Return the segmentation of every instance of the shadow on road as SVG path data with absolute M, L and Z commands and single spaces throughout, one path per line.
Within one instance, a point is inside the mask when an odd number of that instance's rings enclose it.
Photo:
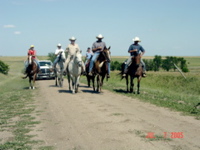
M 93 91 L 92 89 L 90 90 L 83 90 L 81 91 L 85 93 L 98 94 L 103 94 L 103 92 L 99 93 L 101 92 Z
M 73 93 L 71 91 L 67 90 L 58 90 L 59 93 Z
M 122 89 L 114 89 L 112 90 L 118 93 L 127 93 L 127 91 Z

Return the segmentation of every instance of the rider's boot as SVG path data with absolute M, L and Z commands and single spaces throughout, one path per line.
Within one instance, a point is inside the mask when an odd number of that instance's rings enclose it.
M 128 71 L 128 66 L 129 65 L 125 64 L 124 72 L 122 76 L 125 77 L 126 77 L 126 75 Z

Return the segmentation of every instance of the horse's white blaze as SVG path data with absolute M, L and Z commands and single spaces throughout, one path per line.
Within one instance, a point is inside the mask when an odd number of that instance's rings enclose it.
M 27 63 L 31 64 L 32 62 L 32 57 L 33 56 L 29 55 L 29 60 L 28 58 L 29 62 Z

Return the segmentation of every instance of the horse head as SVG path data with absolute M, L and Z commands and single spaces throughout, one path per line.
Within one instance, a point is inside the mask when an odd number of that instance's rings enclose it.
M 134 64 L 138 67 L 139 67 L 141 58 L 141 55 L 140 54 L 136 52 L 133 57 L 133 61 L 132 59 L 133 64 Z
M 110 49 L 111 47 L 108 48 L 104 47 L 103 54 L 104 55 L 106 60 L 109 61 L 111 60 L 111 54 Z
M 76 52 L 75 56 L 74 57 L 74 63 L 78 65 L 78 67 L 81 67 L 82 65 L 82 54 L 80 52 Z

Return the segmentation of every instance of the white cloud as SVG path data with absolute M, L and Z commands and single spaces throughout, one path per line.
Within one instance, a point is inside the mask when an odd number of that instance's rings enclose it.
M 15 30 L 14 34 L 18 35 L 22 33 L 20 31 L 16 31 Z
M 4 25 L 4 28 L 15 28 L 15 25 Z

